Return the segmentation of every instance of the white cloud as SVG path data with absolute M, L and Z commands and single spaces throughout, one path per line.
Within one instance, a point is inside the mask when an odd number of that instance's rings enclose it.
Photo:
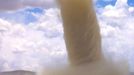
M 119 17 L 123 17 L 127 16 L 124 11 L 124 9 L 118 9 L 117 11 L 117 8 L 110 5 L 106 6 L 103 14 L 102 15 L 109 17 L 113 17 L 118 18 Z
M 57 9 L 52 8 L 43 10 L 45 11 L 41 16 L 35 15 L 38 16 L 38 21 L 34 23 L 28 24 L 30 25 L 25 25 L 14 23 L 1 19 L 0 20 L 0 36 L 1 34 L 0 41 L 0 47 L 1 51 L 0 60 L 1 60 L 0 64 L 5 65 L 1 67 L 5 69 L 2 70 L 19 69 L 26 69 L 30 70 L 32 69 L 36 69 L 41 65 L 47 66 L 56 65 L 59 63 L 65 64 L 66 60 L 67 60 L 63 37 L 63 33 L 62 26 L 59 15 L 59 10 Z M 109 5 L 104 8 L 100 10 L 99 14 L 97 13 L 100 24 L 103 42 L 103 48 L 106 52 L 107 50 L 108 55 L 111 55 L 117 58 L 118 57 L 124 57 L 128 58 L 131 65 L 131 70 L 133 70 L 134 72 L 134 60 L 133 62 L 134 54 L 134 50 L 133 52 L 134 46 L 134 34 L 133 29 L 134 31 L 133 21 L 134 23 L 133 7 L 128 7 L 130 6 L 126 5 L 126 0 L 118 0 L 115 6 L 111 6 Z M 29 0 L 28 4 L 23 3 L 27 6 L 27 5 L 34 6 L 39 6 L 37 5 L 41 3 L 30 4 L 33 0 Z M 42 3 L 43 0 L 38 1 Z M 55 63 L 57 64 L 52 64 Z
M 128 11 L 129 9 L 129 12 L 133 13 L 134 11 L 134 7 L 129 7 Z
M 116 5 L 115 4 L 116 8 L 120 7 L 121 8 L 125 8 L 126 5 L 127 7 L 127 0 L 117 0 Z
M 123 57 L 129 60 L 131 71 L 134 71 L 134 70 L 133 66 L 134 67 L 133 63 L 134 63 L 133 59 L 134 57 L 131 55 L 134 55 L 133 48 L 134 50 L 134 45 L 133 47 L 134 41 L 133 42 L 134 38 L 134 28 L 133 24 L 134 20 L 134 16 L 132 12 L 133 12 L 133 7 L 129 7 L 126 2 L 128 1 L 126 0 L 117 0 L 117 2 L 115 6 L 109 6 L 111 5 L 106 6 L 103 10 L 102 8 L 101 11 L 98 15 L 100 23 L 102 36 L 103 38 L 103 46 L 104 50 L 108 52 L 108 56 L 109 54 L 116 59 L 119 57 Z
M 0 20 L 0 29 L 1 33 L 3 31 L 9 30 L 9 28 L 11 28 L 10 22 L 9 24 L 8 22 L 1 19 Z
M 67 61 L 63 37 L 63 32 L 61 23 L 58 18 L 57 15 L 59 11 L 57 10 L 59 9 L 49 9 L 44 11 L 46 11 L 47 12 L 42 15 L 36 23 L 32 23 L 28 25 L 24 25 L 15 23 L 1 19 L 0 20 L 0 29 L 1 27 L 0 34 L 0 47 L 1 53 L 0 58 L 1 62 L 2 60 L 6 61 L 0 65 L 2 65 L 6 64 L 6 65 L 2 67 L 4 68 L 1 70 L 21 69 L 32 70 L 38 69 L 41 65 L 47 66 L 51 66 L 53 62 L 55 66 L 60 63 L 63 64 L 65 64 L 66 59 Z M 7 67 L 8 65 L 8 69 Z

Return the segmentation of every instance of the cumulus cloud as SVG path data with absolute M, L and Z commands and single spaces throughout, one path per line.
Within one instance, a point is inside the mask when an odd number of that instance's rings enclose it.
M 55 66 L 60 63 L 63 64 L 64 64 L 67 59 L 66 56 L 65 48 L 64 44 L 63 35 L 62 25 L 57 15 L 59 11 L 58 9 L 48 9 L 39 19 L 36 23 L 30 23 L 29 25 L 25 25 L 4 20 L 5 19 L 0 19 L 0 50 L 1 54 L 0 57 L 0 61 L 3 61 L 3 63 L 0 63 L 0 64 L 4 66 L 1 66 L 2 70 L 10 70 L 21 69 L 30 70 L 34 70 L 38 68 L 43 65 L 46 66 L 51 66 L 52 64 L 49 63 L 56 63 L 52 66 Z
M 134 15 L 132 14 L 133 10 L 133 7 L 128 6 L 127 4 L 127 0 L 117 0 L 117 2 L 115 6 L 107 5 L 109 6 L 107 6 L 103 9 L 101 11 L 98 15 L 100 24 L 103 42 L 103 46 L 104 50 L 108 52 L 108 55 L 110 55 L 116 59 L 119 57 L 123 57 L 127 59 L 128 59 L 128 60 L 130 64 L 131 71 L 134 71 L 134 66 L 133 62 L 134 63 L 133 59 L 134 57 L 132 55 L 134 54 L 133 50 L 134 48 L 133 44 L 134 44 L 133 42 L 134 38 L 133 39 L 134 31 L 133 33 L 134 28 L 133 23 L 134 19 Z
M 129 0 L 117 0 L 116 5 L 115 4 L 116 8 L 119 7 L 123 7 L 123 9 L 126 5 L 127 7 L 127 1 Z
M 35 70 L 40 66 L 44 65 L 45 67 L 50 66 L 54 66 L 58 65 L 58 63 L 62 64 L 66 64 L 67 60 L 64 42 L 63 35 L 63 30 L 61 21 L 59 15 L 59 10 L 55 8 L 52 8 L 48 9 L 44 9 L 44 13 L 38 16 L 38 14 L 34 14 L 36 15 L 38 19 L 36 22 L 25 25 L 8 21 L 4 19 L 0 19 L 0 54 L 1 52 L 0 59 L 0 65 L 2 65 L 0 70 L 7 70 L 20 69 L 31 70 Z M 134 50 L 133 52 L 134 46 L 134 34 L 133 29 L 134 31 L 134 26 L 132 25 L 134 21 L 134 17 L 133 12 L 134 14 L 134 8 L 127 5 L 126 0 L 117 0 L 117 2 L 115 6 L 113 6 L 109 5 L 104 8 L 98 9 L 99 13 L 97 13 L 99 22 L 100 24 L 102 37 L 103 45 L 103 49 L 107 55 L 110 55 L 116 59 L 120 57 L 123 57 L 128 59 L 131 66 L 131 70 L 134 71 L 134 60 L 133 62 L 134 54 Z M 22 1 L 23 5 L 19 7 L 26 6 L 37 6 L 41 3 L 33 3 L 31 2 L 35 0 L 28 0 L 24 2 Z M 44 1 L 48 1 L 46 0 L 39 0 L 39 2 Z M 7 9 L 8 6 L 2 6 L 6 8 L 3 9 Z M 0 0 L 3 1 L 9 1 L 7 0 Z M 19 3 L 19 0 L 15 3 Z

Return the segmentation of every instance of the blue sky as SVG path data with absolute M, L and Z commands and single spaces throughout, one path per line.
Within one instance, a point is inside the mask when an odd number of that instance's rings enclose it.
M 51 66 L 55 66 L 59 64 L 63 64 L 63 65 L 67 63 L 67 57 L 63 36 L 63 30 L 60 15 L 59 10 L 55 5 L 53 1 L 54 0 L 44 0 L 42 3 L 42 0 L 38 0 L 38 2 L 37 2 L 30 0 L 31 1 L 22 0 L 23 2 L 23 6 L 20 1 L 21 0 L 12 0 L 12 2 L 8 2 L 9 4 L 4 0 L 0 0 L 0 51 L 1 55 L 0 56 L 0 69 L 1 71 L 10 70 L 22 69 L 27 70 L 35 70 L 41 66 L 43 66 L 42 65 L 46 67 Z M 133 52 L 134 46 L 134 28 L 133 24 L 134 20 L 134 0 L 102 0 L 96 0 L 95 4 L 96 8 L 96 12 L 100 26 L 101 30 L 102 40 L 102 44 L 104 52 L 107 56 L 112 57 L 116 62 L 116 60 L 121 58 L 122 57 L 127 59 L 125 60 L 128 60 L 131 67 L 131 71 L 134 71 L 134 50 Z
M 134 6 L 134 0 L 128 0 L 128 4 L 131 6 Z
M 99 0 L 96 2 L 96 6 L 100 7 L 104 7 L 108 5 L 109 5 L 109 4 L 114 6 L 115 5 L 117 0 Z M 128 0 L 127 3 L 129 6 L 133 6 L 134 8 L 134 0 Z
M 17 14 L 19 17 L 19 15 L 23 15 L 23 17 L 21 17 L 21 22 L 19 18 L 18 21 L 19 22 L 27 24 L 31 22 L 33 22 L 37 21 L 36 17 L 31 14 L 32 13 L 39 14 L 41 14 L 46 11 L 43 11 L 44 8 L 37 6 L 39 7 L 27 8 L 20 11 L 18 11 L 14 13 L 9 13 L 3 12 L 5 13 L 1 12 L 0 17 L 5 17 L 3 18 L 11 19 L 16 21 L 17 20 L 15 15 L 14 17 L 13 14 Z M 110 5 L 114 6 L 115 5 L 117 0 L 99 0 L 95 2 L 96 9 L 97 8 L 103 8 L 108 5 Z M 127 3 L 128 5 L 134 7 L 134 1 L 132 0 L 128 0 Z
M 42 14 L 44 12 L 42 7 L 36 7 L 32 8 L 27 8 L 20 11 L 18 11 L 12 14 L 13 13 L 9 13 L 3 12 L 5 13 L 1 12 L 0 17 L 5 17 L 3 18 L 9 17 L 6 19 L 10 19 L 9 18 L 16 21 L 16 16 L 13 16 L 13 14 L 17 14 L 19 17 L 19 15 L 23 15 L 23 18 L 21 17 L 21 21 L 23 19 L 23 21 L 21 22 L 19 18 L 18 21 L 19 22 L 23 23 L 27 24 L 31 22 L 35 22 L 37 20 L 36 17 L 31 14 L 32 13 L 38 14 Z M 114 6 L 115 5 L 117 0 L 98 0 L 95 4 L 96 7 L 99 8 L 103 8 L 108 5 L 113 5 Z M 132 0 L 128 0 L 127 3 L 128 5 L 134 7 L 134 1 Z

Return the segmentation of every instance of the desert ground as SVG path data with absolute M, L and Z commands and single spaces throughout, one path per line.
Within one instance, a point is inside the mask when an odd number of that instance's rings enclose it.
M 0 72 L 0 75 L 36 75 L 36 72 L 29 71 L 23 70 L 18 70 L 14 71 L 8 71 Z M 130 75 L 134 75 L 134 72 L 130 72 Z

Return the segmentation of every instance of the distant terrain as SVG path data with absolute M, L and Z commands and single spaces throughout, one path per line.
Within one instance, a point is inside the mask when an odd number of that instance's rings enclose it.
M 21 70 L 18 70 L 14 71 L 10 71 L 0 72 L 0 75 L 36 75 L 36 73 L 31 71 Z M 134 72 L 130 72 L 130 75 L 134 75 Z
M 17 71 L 10 71 L 0 72 L 0 75 L 36 75 L 36 73 L 31 71 L 19 70 L 15 70 Z

